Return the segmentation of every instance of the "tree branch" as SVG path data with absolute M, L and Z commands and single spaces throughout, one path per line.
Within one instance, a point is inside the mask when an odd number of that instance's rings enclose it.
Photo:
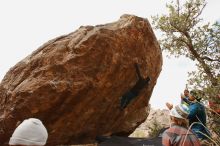
M 177 0 L 177 5 L 178 9 L 177 7 L 178 15 L 179 18 L 180 11 L 180 7 L 179 0 Z
M 198 18 L 201 14 L 206 5 L 205 3 L 202 8 L 196 16 L 192 18 L 194 19 Z
M 213 59 L 207 56 L 205 56 L 200 59 L 207 60 L 212 62 L 215 61 L 220 62 L 220 60 L 218 59 Z

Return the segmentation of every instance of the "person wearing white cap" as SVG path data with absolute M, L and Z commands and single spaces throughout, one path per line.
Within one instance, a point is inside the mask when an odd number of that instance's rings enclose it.
M 162 142 L 163 146 L 200 146 L 200 143 L 197 137 L 190 131 L 188 131 L 187 126 L 187 119 L 189 112 L 189 108 L 185 105 L 183 103 L 172 108 L 170 111 L 171 126 L 169 129 L 165 130 L 162 136 Z
M 12 146 L 44 146 L 46 143 L 48 136 L 47 130 L 46 129 L 42 122 L 38 119 L 34 118 L 30 118 L 25 120 L 17 127 L 12 135 L 12 136 L 9 141 L 9 145 Z

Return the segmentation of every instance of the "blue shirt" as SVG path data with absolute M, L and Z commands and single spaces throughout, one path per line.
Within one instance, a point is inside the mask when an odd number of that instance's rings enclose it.
M 208 138 L 204 135 L 199 132 L 201 132 L 209 136 L 210 136 L 208 129 L 203 126 L 206 126 L 206 117 L 205 108 L 201 103 L 195 102 L 197 103 L 190 103 L 189 108 L 189 116 L 188 114 L 189 123 L 190 125 L 195 122 L 198 122 L 203 124 L 203 125 L 196 123 L 198 124 L 193 124 L 192 128 L 191 126 L 192 131 L 196 134 L 198 138 L 205 139 L 206 139 Z

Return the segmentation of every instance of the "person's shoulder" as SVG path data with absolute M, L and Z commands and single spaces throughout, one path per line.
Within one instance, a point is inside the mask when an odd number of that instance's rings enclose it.
M 198 107 L 204 108 L 205 107 L 202 103 L 198 102 L 197 103 L 196 101 L 195 106 Z
M 197 107 L 197 104 L 196 103 L 192 103 L 189 105 L 189 109 L 193 109 Z
M 169 132 L 173 132 L 179 130 L 177 129 L 182 129 L 183 127 L 177 125 L 173 125 L 165 131 Z
M 163 133 L 168 132 L 169 132 L 169 129 L 171 128 L 167 128 L 166 131 L 165 129 Z
M 179 134 L 177 135 L 182 134 L 186 134 L 188 130 L 187 128 L 177 125 L 170 127 L 168 132 L 170 133 Z
M 172 127 L 174 126 L 170 127 L 165 130 L 164 131 L 162 135 L 166 134 L 170 134 L 174 132 L 172 131 L 176 131 L 174 129 L 176 128 Z

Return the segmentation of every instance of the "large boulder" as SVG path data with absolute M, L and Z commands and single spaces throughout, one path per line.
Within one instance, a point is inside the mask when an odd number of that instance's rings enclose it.
M 51 40 L 32 53 L 9 70 L 0 84 L 0 145 L 6 144 L 17 125 L 26 118 L 35 117 L 41 119 L 45 125 L 49 134 L 48 145 L 67 144 L 74 144 L 94 142 L 96 135 L 105 135 L 118 134 L 129 135 L 139 125 L 145 120 L 148 115 L 148 103 L 154 87 L 162 67 L 162 55 L 161 50 L 149 22 L 145 19 L 130 15 L 124 15 L 116 22 L 103 25 L 91 26 L 84 26 L 72 33 Z M 127 106 L 122 108 L 120 104 L 121 97 L 132 88 L 137 83 L 138 79 L 134 64 L 139 64 L 140 73 L 143 78 L 150 77 L 150 81 L 135 98 L 131 100 Z

